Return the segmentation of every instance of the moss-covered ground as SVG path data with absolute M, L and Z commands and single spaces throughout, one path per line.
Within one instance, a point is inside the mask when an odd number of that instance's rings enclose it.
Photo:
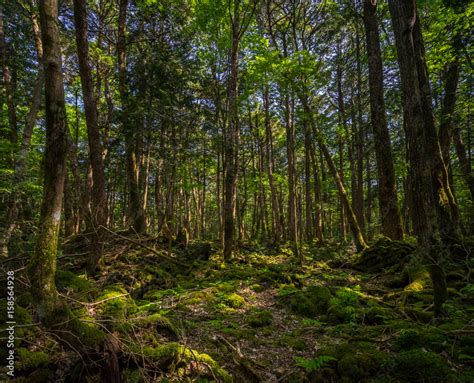
M 191 243 L 188 248 L 176 248 L 171 255 L 180 265 L 160 257 L 157 253 L 168 252 L 150 237 L 141 239 L 153 252 L 123 239 L 111 238 L 106 248 L 105 265 L 100 274 L 92 278 L 85 273 L 86 255 L 80 255 L 83 244 L 79 238 L 64 245 L 56 280 L 60 293 L 83 324 L 81 338 L 84 344 L 92 350 L 101 340 L 101 334 L 116 340 L 123 382 L 454 382 L 474 382 L 474 288 L 470 275 L 472 264 L 468 254 L 448 268 L 449 300 L 445 305 L 445 317 L 434 319 L 432 309 L 432 290 L 427 272 L 419 263 L 415 246 L 408 242 L 376 241 L 364 254 L 353 254 L 352 250 L 342 245 L 304 246 L 305 266 L 297 265 L 287 247 L 270 250 L 250 245 L 241 248 L 233 263 L 223 264 L 216 244 Z M 17 277 L 16 337 L 16 382 L 100 382 L 102 378 L 94 360 L 83 354 L 60 347 L 54 336 L 37 325 L 28 288 L 28 277 L 19 271 Z M 198 252 L 203 248 L 212 249 L 210 260 L 203 260 Z M 0 300 L 0 311 L 4 314 L 6 301 Z M 21 259 L 16 266 L 21 269 Z

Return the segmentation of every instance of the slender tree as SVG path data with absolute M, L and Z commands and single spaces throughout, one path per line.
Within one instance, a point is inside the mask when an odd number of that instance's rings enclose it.
M 91 254 L 89 260 L 89 269 L 92 273 L 99 266 L 102 254 L 102 245 L 101 241 L 107 221 L 107 204 L 102 143 L 98 123 L 98 117 L 97 104 L 93 90 L 93 84 L 91 70 L 89 64 L 89 51 L 86 2 L 81 0 L 74 0 L 74 15 L 78 58 L 84 105 L 88 137 L 89 149 L 89 157 L 92 173 L 92 201 L 91 216 L 88 217 L 90 226 L 93 232 L 91 243 Z
M 130 110 L 129 105 L 131 96 L 128 88 L 127 79 L 127 62 L 126 39 L 126 28 L 128 0 L 119 0 L 119 6 L 118 25 L 117 52 L 119 92 L 122 105 L 121 117 L 125 140 L 127 171 L 128 193 L 129 193 L 128 220 L 134 231 L 140 233 L 146 231 L 146 217 L 141 200 L 139 184 L 139 160 L 137 156 L 137 151 L 136 144 L 139 139 L 130 117 Z

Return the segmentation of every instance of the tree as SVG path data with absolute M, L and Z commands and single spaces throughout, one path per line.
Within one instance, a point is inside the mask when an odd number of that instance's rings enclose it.
M 447 222 L 439 222 L 437 213 L 442 209 L 441 202 L 448 203 L 439 181 L 433 183 L 433 176 L 440 153 L 436 138 L 433 135 L 426 119 L 432 120 L 431 108 L 422 99 L 427 97 L 427 91 L 422 90 L 422 86 L 430 88 L 426 74 L 426 68 L 423 64 L 423 50 L 419 26 L 420 22 L 415 3 L 410 0 L 390 0 L 389 5 L 395 37 L 401 79 L 404 120 L 410 166 L 410 180 L 412 204 L 412 219 L 415 233 L 421 246 L 425 253 L 425 261 L 429 268 L 434 290 L 434 302 L 436 314 L 440 314 L 442 310 L 442 305 L 447 298 L 446 280 L 442 262 L 444 247 L 441 234 L 440 225 L 447 225 Z
M 231 260 L 233 256 L 235 229 L 236 199 L 237 183 L 237 174 L 239 166 L 239 152 L 240 132 L 238 110 L 238 90 L 239 62 L 239 48 L 241 39 L 249 23 L 245 16 L 241 14 L 241 6 L 242 4 L 240 0 L 234 0 L 232 12 L 229 16 L 231 25 L 230 71 L 227 92 L 228 114 L 228 125 L 225 134 L 224 146 L 225 164 L 224 197 L 223 217 L 224 229 L 224 260 Z M 255 4 L 251 11 L 250 18 L 253 14 Z
M 89 264 L 89 269 L 92 273 L 99 266 L 102 254 L 102 239 L 104 230 L 103 228 L 107 223 L 107 204 L 103 156 L 103 152 L 100 133 L 98 125 L 98 116 L 97 105 L 93 91 L 93 85 L 91 71 L 89 64 L 89 59 L 87 17 L 86 1 L 74 0 L 74 15 L 78 58 L 80 74 L 86 119 L 88 141 L 89 145 L 89 159 L 92 171 L 92 203 L 91 216 L 89 217 L 91 228 L 93 232 L 91 243 L 91 252 Z
M 34 9 L 30 9 L 30 17 L 35 43 L 38 65 L 38 70 L 33 89 L 31 99 L 31 104 L 27 115 L 25 119 L 25 124 L 19 150 L 16 154 L 14 162 L 14 171 L 12 179 L 12 190 L 9 196 L 8 205 L 4 229 L 0 241 L 0 252 L 2 256 L 9 256 L 8 246 L 10 241 L 21 209 L 20 204 L 22 195 L 21 190 L 21 184 L 24 182 L 27 159 L 30 148 L 33 132 L 41 102 L 41 96 L 44 82 L 42 56 L 43 58 L 43 49 L 39 24 Z
M 130 118 L 130 95 L 127 83 L 127 63 L 126 40 L 126 28 L 128 0 L 119 0 L 118 33 L 117 44 L 116 48 L 117 54 L 119 90 L 122 107 L 121 118 L 125 139 L 128 191 L 129 195 L 128 218 L 129 223 L 135 232 L 141 233 L 146 230 L 146 217 L 141 199 L 139 184 L 139 170 L 140 165 L 137 156 L 137 144 L 140 138 Z
M 378 28 L 378 23 L 376 10 L 378 1 L 364 0 L 364 12 L 363 16 L 365 29 L 369 71 L 370 102 L 371 114 L 371 122 L 374 138 L 374 142 L 377 164 L 377 171 L 379 183 L 379 198 L 380 216 L 382 224 L 382 233 L 393 239 L 402 239 L 403 233 L 400 215 L 398 207 L 394 168 L 389 133 L 386 119 L 383 86 L 383 66 L 380 47 L 380 40 Z
M 55 274 L 64 182 L 66 173 L 66 160 L 68 148 L 66 115 L 63 82 L 61 48 L 60 43 L 57 0 L 40 0 L 40 15 L 41 31 L 44 51 L 43 58 L 45 85 L 46 135 L 46 143 L 44 157 L 44 178 L 43 195 L 36 247 L 31 259 L 29 269 L 32 287 L 31 291 L 36 305 L 39 318 L 43 322 L 54 320 L 55 313 L 61 305 L 57 292 L 54 278 Z

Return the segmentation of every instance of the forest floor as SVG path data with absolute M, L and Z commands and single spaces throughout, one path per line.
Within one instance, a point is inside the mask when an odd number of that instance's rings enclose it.
M 327 244 L 323 247 L 304 247 L 305 266 L 294 263 L 291 251 L 285 248 L 270 250 L 253 245 L 242 246 L 234 262 L 223 265 L 215 244 L 200 242 L 170 249 L 152 237 L 111 236 L 105 248 L 105 263 L 100 274 L 91 279 L 83 272 L 87 254 L 87 242 L 81 237 L 71 238 L 64 243 L 56 280 L 60 292 L 82 322 L 115 338 L 120 346 L 119 358 L 124 382 L 210 382 L 474 382 L 474 286 L 471 282 L 472 256 L 468 247 L 460 248 L 448 271 L 449 295 L 445 318 L 434 320 L 432 309 L 432 289 L 427 271 L 419 265 L 417 251 L 412 243 L 381 238 L 363 253 L 358 255 L 343 245 Z M 16 311 L 17 331 L 16 382 L 96 382 L 101 380 L 95 364 L 83 355 L 62 349 L 48 332 L 35 325 L 31 299 L 26 289 L 28 281 L 19 259 L 16 291 L 26 291 L 18 295 Z M 89 335 L 86 331 L 83 335 L 85 344 Z

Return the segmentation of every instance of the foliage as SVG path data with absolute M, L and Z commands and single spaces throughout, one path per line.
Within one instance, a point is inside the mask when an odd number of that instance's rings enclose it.
M 308 372 L 312 372 L 324 367 L 333 361 L 336 361 L 337 359 L 333 357 L 324 355 L 322 355 L 318 357 L 313 359 L 307 359 L 300 357 L 295 357 L 295 359 L 297 366 L 301 367 L 308 371 Z

